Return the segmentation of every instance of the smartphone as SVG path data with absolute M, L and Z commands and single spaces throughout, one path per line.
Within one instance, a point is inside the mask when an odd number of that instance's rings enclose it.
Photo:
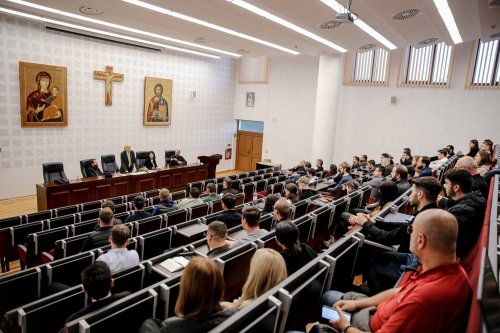
M 330 321 L 331 320 L 337 320 L 340 318 L 338 312 L 334 309 L 331 307 L 324 305 L 322 309 L 322 317 Z M 350 323 L 351 321 L 351 314 L 344 312 L 344 314 L 349 321 Z

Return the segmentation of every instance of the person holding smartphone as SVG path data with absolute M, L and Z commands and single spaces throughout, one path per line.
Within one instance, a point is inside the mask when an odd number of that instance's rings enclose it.
M 407 230 L 410 235 L 410 250 L 417 256 L 421 263 L 417 270 L 405 273 L 398 287 L 387 290 L 370 297 L 354 292 L 342 293 L 335 291 L 329 291 L 323 297 L 324 304 L 331 305 L 338 314 L 338 319 L 329 320 L 330 327 L 321 331 L 327 331 L 348 333 L 371 332 L 460 332 L 465 331 L 472 294 L 471 287 L 465 272 L 457 260 L 456 251 L 456 245 L 458 230 L 458 224 L 456 218 L 447 211 L 436 209 L 429 209 L 419 214 Z M 352 320 L 348 319 L 347 313 L 352 313 Z M 444 286 L 454 286 L 449 288 Z

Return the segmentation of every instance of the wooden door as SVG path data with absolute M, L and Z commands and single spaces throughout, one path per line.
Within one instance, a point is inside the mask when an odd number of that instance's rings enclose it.
M 262 152 L 263 134 L 258 132 L 238 131 L 237 134 L 236 166 L 236 169 L 240 171 L 246 171 L 255 170 L 257 162 L 261 161 Z

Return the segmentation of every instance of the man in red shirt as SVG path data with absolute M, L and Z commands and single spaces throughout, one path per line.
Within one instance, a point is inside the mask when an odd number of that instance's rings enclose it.
M 423 212 L 417 216 L 413 224 L 409 225 L 408 231 L 411 235 L 410 244 L 410 251 L 416 255 L 422 264 L 416 272 L 407 272 L 398 287 L 380 293 L 371 297 L 362 297 L 358 294 L 351 297 L 347 294 L 333 305 L 340 315 L 340 319 L 329 322 L 335 329 L 344 333 L 354 333 L 369 329 L 374 332 L 458 332 L 463 330 L 468 316 L 468 310 L 472 293 L 470 283 L 464 270 L 457 261 L 456 252 L 456 242 L 458 231 L 458 225 L 454 216 L 446 211 L 435 209 L 431 209 Z M 376 306 L 376 311 L 373 317 L 367 316 L 369 322 L 361 323 L 356 319 L 358 311 Z M 351 324 L 346 318 L 342 311 L 354 313 Z

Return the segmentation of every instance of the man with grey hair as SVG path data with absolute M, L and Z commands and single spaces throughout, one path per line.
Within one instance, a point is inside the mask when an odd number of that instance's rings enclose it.
M 479 174 L 477 164 L 474 158 L 469 156 L 464 156 L 458 160 L 455 166 L 456 169 L 463 169 L 468 170 L 472 177 L 472 183 L 471 192 L 475 192 L 479 191 L 485 200 L 488 198 L 489 187 L 483 177 Z
M 401 331 L 410 332 L 460 332 L 465 330 L 472 293 L 470 283 L 464 270 L 457 261 L 456 248 L 458 229 L 457 221 L 453 215 L 445 211 L 436 209 L 429 209 L 418 215 L 413 224 L 408 225 L 408 232 L 410 236 L 410 251 L 417 256 L 421 264 L 416 271 L 406 272 L 397 288 L 390 289 L 368 298 L 362 294 L 351 292 L 344 294 L 334 291 L 327 292 L 323 298 L 325 304 L 332 305 L 339 314 L 339 319 L 330 321 L 330 325 L 337 331 L 350 333 L 386 331 L 395 332 Z M 344 316 L 344 311 L 353 313 L 351 322 Z M 442 286 L 454 286 L 446 289 Z

